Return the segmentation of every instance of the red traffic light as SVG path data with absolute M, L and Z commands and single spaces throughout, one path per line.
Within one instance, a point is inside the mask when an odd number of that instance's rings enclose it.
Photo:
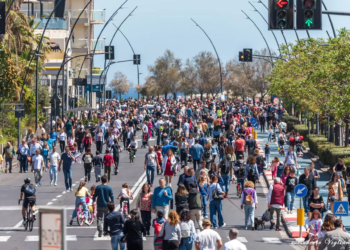
M 277 0 L 276 4 L 281 8 L 285 8 L 288 4 L 288 0 Z M 308 0 L 304 0 L 306 1 Z
M 315 4 L 315 0 L 303 0 L 304 7 L 307 8 L 313 8 Z

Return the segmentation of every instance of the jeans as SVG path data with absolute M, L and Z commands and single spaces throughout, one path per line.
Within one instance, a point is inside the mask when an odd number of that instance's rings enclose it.
M 213 132 L 213 128 L 209 128 L 209 136 L 211 137 Z
M 229 174 L 222 174 L 222 176 L 221 176 L 223 180 L 224 184 L 223 185 L 223 191 L 227 193 L 226 194 L 227 196 L 229 192 L 229 188 L 231 177 Z
M 201 167 L 200 161 L 201 162 L 200 160 L 194 160 L 193 158 L 193 167 L 196 172 L 197 166 L 198 163 L 198 168 L 202 168 Z
M 155 166 L 147 166 L 146 175 L 147 173 L 147 183 L 149 184 L 153 184 L 154 178 Z
M 27 155 L 21 155 L 20 164 L 20 171 L 22 172 L 27 171 Z
M 150 232 L 151 222 L 151 211 L 145 211 L 141 210 L 140 213 L 141 211 L 142 224 L 144 225 L 146 232 Z
M 220 152 L 219 161 L 221 162 L 224 158 L 225 155 L 224 152 Z
M 209 207 L 210 209 L 210 220 L 213 225 L 213 227 L 218 227 L 217 222 L 217 217 L 216 213 L 218 213 L 219 227 L 220 227 L 224 224 L 222 210 L 222 201 L 220 200 L 212 200 Z
M 92 163 L 84 163 L 85 176 L 85 180 L 90 181 L 91 175 Z
M 64 179 L 65 177 L 65 182 L 66 190 L 70 189 L 71 187 L 72 189 L 72 169 L 63 169 Z
M 302 199 L 304 208 L 305 209 L 305 213 L 310 211 L 310 206 L 309 208 L 308 200 L 311 195 L 311 193 L 307 193 Z
M 34 169 L 34 171 L 35 183 L 37 184 L 41 182 L 42 174 L 42 169 Z
M 78 208 L 79 203 L 82 203 L 83 207 L 83 208 L 85 219 L 88 219 L 88 209 L 86 203 L 85 197 L 76 197 L 76 202 L 75 204 L 76 208 Z M 78 209 L 74 209 L 73 211 L 72 218 L 73 219 L 77 217 L 77 210 Z
M 48 169 L 49 168 L 48 163 L 48 156 L 46 155 L 43 156 L 44 162 L 44 169 Z
M 103 151 L 102 153 L 103 149 L 103 142 L 101 141 L 96 141 L 96 150 L 99 151 L 102 155 Z
M 118 246 L 120 246 L 120 249 L 121 250 L 125 250 L 126 246 L 126 245 L 121 242 L 120 243 L 120 239 L 125 235 L 122 233 L 112 236 L 111 237 L 111 244 L 112 250 L 117 250 L 119 249 Z
M 100 179 L 101 175 L 101 167 L 102 166 L 99 165 L 95 166 L 95 172 L 96 182 L 98 179 L 99 177 Z
M 105 217 L 107 216 L 109 212 L 108 213 L 108 208 L 106 207 L 97 207 L 97 230 L 100 232 L 102 232 L 103 229 L 102 226 L 104 220 L 104 216 Z
M 50 171 L 49 169 L 51 183 L 53 180 L 55 185 L 56 183 L 57 185 L 57 179 L 58 167 L 56 166 L 50 166 Z
M 65 148 L 65 141 L 60 141 L 60 147 L 61 153 L 63 153 Z
M 192 250 L 194 242 L 192 238 L 191 240 L 191 237 L 187 238 L 182 238 L 181 241 L 179 248 L 179 250 Z
M 269 133 L 268 136 L 268 142 L 272 141 L 272 133 Z
M 245 219 L 245 227 L 247 227 L 249 222 L 249 218 L 250 219 L 252 228 L 254 225 L 254 218 L 255 204 L 251 205 L 244 205 Z
M 234 139 L 231 137 L 226 138 L 228 139 L 228 145 L 232 145 L 232 141 Z
M 270 154 L 265 154 L 266 159 L 266 163 L 269 163 L 270 161 Z
M 294 191 L 293 193 L 291 192 L 287 192 L 287 206 L 288 210 L 292 211 L 293 210 L 294 200 L 295 195 Z
M 207 217 L 207 195 L 202 195 L 201 198 L 202 208 L 204 218 L 206 215 Z

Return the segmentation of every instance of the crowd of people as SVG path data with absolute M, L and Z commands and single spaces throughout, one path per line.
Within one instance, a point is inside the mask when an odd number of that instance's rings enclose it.
M 129 100 L 124 102 L 108 101 L 102 112 L 82 113 L 82 117 L 98 120 L 96 128 L 75 118 L 56 119 L 53 128 L 49 127 L 49 134 L 41 123 L 35 133 L 30 128 L 17 151 L 9 142 L 3 152 L 5 159 L 4 172 L 12 173 L 12 160 L 17 153 L 20 164 L 20 173 L 27 173 L 29 164 L 34 175 L 35 186 L 41 186 L 44 171 L 49 171 L 50 185 L 57 185 L 57 172 L 62 170 L 64 174 L 66 192 L 72 191 L 72 165 L 77 162 L 83 162 L 85 181 L 81 182 L 76 192 L 76 204 L 83 203 L 84 214 L 89 209 L 83 197 L 90 197 L 97 206 L 98 237 L 109 234 L 111 238 L 112 249 L 124 249 L 126 244 L 129 249 L 142 249 L 142 237 L 150 235 L 151 227 L 154 228 L 154 249 L 191 249 L 220 249 L 224 244 L 215 229 L 226 226 L 223 216 L 222 201 L 229 195 L 230 183 L 237 182 L 236 191 L 245 214 L 245 230 L 250 222 L 254 231 L 255 210 L 259 201 L 255 188 L 260 181 L 263 170 L 270 167 L 274 178 L 274 184 L 270 187 L 267 197 L 272 230 L 276 224 L 276 232 L 281 230 L 281 210 L 284 205 L 289 213 L 293 213 L 294 195 L 294 187 L 299 183 L 305 184 L 308 190 L 308 195 L 302 199 L 306 212 L 315 213 L 324 213 L 328 208 L 318 193 L 317 180 L 319 176 L 313 165 L 304 169 L 304 173 L 297 178 L 298 166 L 297 154 L 303 139 L 298 133 L 292 132 L 286 137 L 287 126 L 281 119 L 284 110 L 272 104 L 251 104 L 240 102 L 207 100 L 171 101 L 141 101 Z M 136 156 L 138 145 L 136 135 L 138 129 L 142 134 L 142 145 L 149 148 L 144 158 L 144 169 L 147 175 L 147 183 L 143 185 L 136 202 L 136 209 L 130 210 L 130 202 L 134 197 L 125 182 L 119 196 L 121 211 L 123 202 L 127 202 L 127 214 L 115 210 L 113 190 L 106 184 L 111 181 L 111 172 L 118 174 L 120 153 L 124 150 L 133 151 Z M 264 148 L 265 156 L 261 154 L 253 134 L 253 124 L 258 122 L 262 131 L 267 132 L 269 143 L 275 138 L 282 149 L 288 142 L 289 146 L 284 163 L 276 157 L 270 162 L 271 149 L 268 142 Z M 350 170 L 340 160 L 328 185 L 330 194 L 327 200 L 330 204 L 343 198 L 342 187 L 350 187 L 350 181 L 338 174 L 343 170 L 350 174 Z M 246 249 L 237 239 L 238 231 L 232 228 L 229 233 L 230 242 L 225 244 L 224 249 Z M 93 168 L 97 182 L 102 182 L 90 193 L 84 184 L 91 182 L 91 172 Z M 183 168 L 178 180 L 176 192 L 173 192 L 173 178 Z M 159 181 L 159 186 L 153 188 L 155 175 L 165 175 Z M 156 141 L 155 145 L 150 145 L 149 139 L 154 137 Z M 60 147 L 61 154 L 56 151 L 56 142 Z M 92 143 L 96 144 L 96 152 L 92 152 Z M 200 229 L 201 233 L 196 233 L 195 227 Z M 156 217 L 152 222 L 152 212 Z M 100 171 L 104 167 L 104 176 Z M 77 214 L 73 213 L 71 221 Z M 208 219 L 208 205 L 210 214 Z M 273 220 L 275 213 L 277 220 Z

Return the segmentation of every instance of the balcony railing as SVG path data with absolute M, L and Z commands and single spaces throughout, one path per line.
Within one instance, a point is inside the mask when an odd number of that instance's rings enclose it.
M 105 40 L 92 40 L 93 44 L 92 42 L 92 49 L 91 47 L 92 51 L 95 47 L 96 45 L 96 51 L 104 51 L 105 49 Z
M 105 11 L 103 10 L 93 10 L 91 14 L 91 22 L 94 23 L 104 23 L 105 21 Z

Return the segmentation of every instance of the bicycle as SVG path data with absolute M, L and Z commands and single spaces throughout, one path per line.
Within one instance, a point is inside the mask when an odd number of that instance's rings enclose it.
M 129 217 L 128 206 L 128 200 L 127 202 L 126 200 L 122 202 L 122 212 L 123 216 L 125 219 L 126 221 Z
M 83 203 L 78 203 L 78 207 L 76 208 L 77 212 L 77 222 L 79 226 L 82 226 L 85 220 L 86 219 L 90 225 L 93 221 L 93 219 L 94 219 L 92 214 L 90 210 L 88 208 L 88 218 L 85 218 L 85 216 L 83 208 Z
M 24 229 L 27 230 L 27 228 L 30 232 L 31 231 L 33 230 L 33 226 L 35 218 L 35 215 L 33 214 L 31 202 L 29 202 L 27 207 L 27 211 L 26 216 L 27 214 L 26 223 L 24 225 Z M 21 199 L 20 201 L 19 199 L 18 204 L 20 204 Z

